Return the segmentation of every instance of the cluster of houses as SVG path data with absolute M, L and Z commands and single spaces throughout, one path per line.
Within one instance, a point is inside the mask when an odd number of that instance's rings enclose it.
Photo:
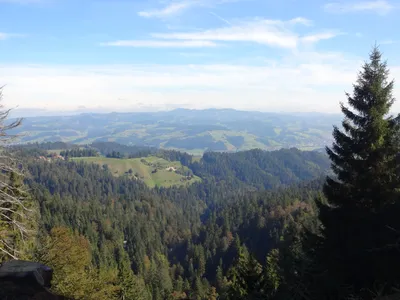
M 174 172 L 178 169 L 176 167 L 170 166 L 171 167 L 167 167 L 166 170 L 171 172 L 174 171 Z
M 46 158 L 46 156 L 39 156 L 39 158 L 37 159 L 50 162 L 56 160 L 64 160 L 66 159 L 62 156 L 56 153 L 51 153 L 53 154 L 49 154 Z

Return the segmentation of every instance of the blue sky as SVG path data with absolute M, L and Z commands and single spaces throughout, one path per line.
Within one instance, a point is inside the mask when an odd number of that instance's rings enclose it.
M 400 78 L 400 31 L 400 1 L 388 0 L 355 1 L 349 0 L 339 2 L 310 0 L 184 0 L 178 1 L 156 0 L 0 0 L 0 85 L 5 85 L 4 102 L 8 107 L 43 108 L 50 110 L 73 110 L 80 109 L 118 111 L 156 110 L 180 107 L 191 108 L 228 107 L 247 110 L 278 111 L 311 111 L 338 112 L 340 101 L 345 101 L 344 91 L 349 91 L 362 62 L 375 42 L 379 44 L 388 61 L 392 77 Z M 399 89 L 396 85 L 395 96 L 400 99 Z M 393 107 L 400 112 L 400 102 Z

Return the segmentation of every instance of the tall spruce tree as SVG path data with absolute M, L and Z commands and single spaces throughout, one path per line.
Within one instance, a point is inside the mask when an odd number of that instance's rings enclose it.
M 332 147 L 326 149 L 332 163 L 332 169 L 336 176 L 327 178 L 324 188 L 326 203 L 319 202 L 319 218 L 321 222 L 321 237 L 313 250 L 321 270 L 320 277 L 314 277 L 315 299 L 347 299 L 354 297 L 364 299 L 373 299 L 379 295 L 390 294 L 400 281 L 400 249 L 395 245 L 400 239 L 400 223 L 397 219 L 400 212 L 398 203 L 400 182 L 398 172 L 398 157 L 399 149 L 398 138 L 399 128 L 397 118 L 388 115 L 394 99 L 392 94 L 394 83 L 388 80 L 389 74 L 386 62 L 382 60 L 382 54 L 376 46 L 370 54 L 370 60 L 364 64 L 354 87 L 353 95 L 346 94 L 350 108 L 341 103 L 341 110 L 344 114 L 343 129 L 334 126 L 333 135 L 335 140 Z

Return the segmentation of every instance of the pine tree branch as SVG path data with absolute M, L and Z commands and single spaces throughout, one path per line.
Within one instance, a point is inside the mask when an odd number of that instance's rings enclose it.
M 11 257 L 16 260 L 18 260 L 18 257 L 15 256 L 10 253 L 4 249 L 0 247 L 0 251 L 1 251 Z
M 7 193 L 1 189 L 0 190 L 0 197 L 4 197 L 2 201 L 7 202 L 11 204 L 15 204 L 20 207 L 22 207 L 23 210 L 28 212 L 32 212 L 32 210 L 27 208 L 23 203 L 22 200 L 26 199 L 22 197 L 15 197 L 11 195 L 9 194 L 11 193 Z M 0 207 L 0 210 L 4 208 Z M 17 190 L 20 191 L 21 193 L 21 190 Z
M 24 203 L 26 199 L 25 195 L 27 195 L 25 191 L 17 185 L 13 187 L 15 176 L 23 175 L 18 165 L 18 161 L 9 154 L 4 150 L 5 146 L 16 139 L 19 135 L 11 135 L 8 131 L 21 125 L 22 119 L 16 119 L 10 122 L 6 122 L 12 109 L 4 109 L 4 105 L 1 103 L 2 97 L 2 87 L 0 87 L 0 150 L 3 150 L 0 157 L 0 174 L 2 175 L 0 181 L 0 221 L 6 226 L 3 226 L 6 232 L 0 232 L 0 251 L 12 258 L 18 259 L 16 256 L 11 254 L 10 251 L 16 253 L 18 251 L 13 243 L 9 243 L 4 237 L 11 236 L 19 236 L 24 244 L 27 236 L 32 232 L 27 226 L 25 222 L 29 220 L 32 215 L 33 210 L 27 207 L 26 203 Z M 6 177 L 7 175 L 11 177 L 7 181 Z
M 22 219 L 24 216 L 24 215 L 12 209 L 3 207 L 0 207 L 0 212 L 5 212 L 3 211 L 9 212 L 13 214 L 15 214 L 21 217 Z M 14 219 L 9 219 L 12 220 Z
M 0 240 L 4 245 L 5 246 L 11 251 L 15 252 L 16 253 L 20 253 L 20 251 L 15 250 L 15 249 L 8 245 L 8 243 L 3 239 L 4 240 Z

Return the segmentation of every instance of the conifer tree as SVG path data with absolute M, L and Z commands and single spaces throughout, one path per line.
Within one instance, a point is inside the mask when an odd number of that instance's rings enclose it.
M 216 300 L 218 297 L 218 292 L 217 294 L 216 289 L 215 287 L 211 287 L 210 291 L 209 291 L 207 296 L 207 300 Z
M 205 291 L 204 293 L 204 288 L 201 281 L 200 277 L 196 277 L 194 281 L 193 287 L 194 293 L 194 299 L 199 300 L 203 299 L 204 297 Z
M 387 247 L 395 243 L 399 237 L 400 224 L 393 215 L 395 211 L 399 212 L 397 203 L 399 198 L 398 155 L 399 151 L 398 138 L 399 128 L 397 120 L 388 114 L 394 101 L 393 94 L 393 81 L 389 81 L 389 73 L 386 62 L 382 61 L 382 54 L 375 46 L 370 54 L 370 60 L 364 64 L 354 87 L 353 95 L 347 94 L 349 107 L 341 103 L 341 110 L 344 115 L 341 129 L 334 127 L 333 133 L 334 141 L 333 146 L 326 149 L 332 163 L 332 169 L 336 176 L 327 178 L 324 188 L 327 203 L 319 202 L 319 218 L 321 222 L 322 237 L 317 240 L 313 255 L 317 256 L 321 276 L 316 276 L 314 284 L 316 299 L 346 299 L 352 295 L 369 300 L 378 288 L 381 293 L 391 293 L 394 286 L 399 283 L 400 276 L 391 270 L 400 269 L 400 261 L 397 249 Z
M 240 248 L 239 257 L 236 264 L 230 271 L 230 281 L 231 281 L 228 293 L 228 299 L 235 299 L 239 300 L 244 299 L 264 299 L 263 291 L 264 283 L 263 268 L 254 257 L 254 256 L 250 254 L 245 246 Z
M 145 286 L 144 280 L 138 276 L 133 273 L 128 256 L 123 249 L 118 249 L 119 259 L 120 259 L 118 269 L 119 267 L 119 284 L 120 288 L 119 293 L 119 298 L 125 300 L 146 300 L 150 298 Z
M 274 295 L 278 289 L 280 284 L 280 282 L 279 257 L 280 259 L 279 249 L 272 249 L 268 255 L 267 254 L 266 263 L 266 268 L 265 272 L 266 282 L 266 289 L 270 295 Z

